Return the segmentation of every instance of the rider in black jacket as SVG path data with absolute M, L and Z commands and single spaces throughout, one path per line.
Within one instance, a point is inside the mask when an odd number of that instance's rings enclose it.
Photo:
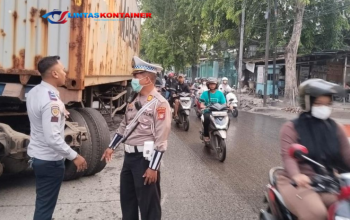
M 175 80 L 174 77 L 174 73 L 169 73 L 168 76 L 168 78 L 166 82 L 166 87 L 169 88 L 176 88 L 177 82 L 176 78 Z
M 178 83 L 176 87 L 177 94 L 184 92 L 186 93 L 190 93 L 190 90 L 188 84 L 184 83 L 185 79 L 184 75 L 183 74 L 179 74 L 178 79 Z M 179 105 L 179 101 L 178 97 L 174 97 L 173 99 L 174 103 L 174 119 L 177 120 L 178 120 L 178 113 Z

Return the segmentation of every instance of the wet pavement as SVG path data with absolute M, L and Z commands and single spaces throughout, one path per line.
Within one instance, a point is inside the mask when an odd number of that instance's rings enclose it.
M 284 120 L 261 115 L 241 112 L 237 119 L 231 119 L 231 124 L 228 132 L 227 149 L 227 156 L 224 163 L 219 162 L 215 157 L 214 152 L 208 152 L 199 139 L 200 120 L 192 114 L 190 132 L 188 132 L 173 128 L 178 144 L 170 148 L 166 156 L 166 167 L 164 172 L 166 175 L 163 181 L 163 190 L 168 193 L 169 203 L 166 203 L 164 207 L 165 216 L 169 216 L 169 219 L 176 219 L 176 215 L 182 217 L 177 219 L 257 219 L 258 213 L 260 209 L 266 207 L 263 203 L 263 198 L 264 188 L 268 180 L 268 172 L 271 167 L 281 165 L 280 161 L 278 141 L 279 130 Z M 185 155 L 186 161 L 180 158 Z M 178 177 L 177 173 L 183 173 Z M 175 146 L 179 148 L 175 150 Z M 175 160 L 179 160 L 178 164 Z M 174 158 L 169 160 L 169 157 Z
M 168 150 L 164 157 L 164 162 L 161 168 L 161 176 L 163 219 L 185 220 L 210 219 L 216 220 L 221 219 L 245 219 L 249 220 L 258 219 L 259 209 L 264 208 L 263 199 L 264 187 L 268 180 L 268 172 L 271 167 L 280 165 L 278 138 L 279 129 L 285 120 L 257 114 L 241 112 L 237 119 L 231 119 L 231 124 L 228 132 L 227 151 L 227 157 L 224 163 L 218 161 L 213 152 L 208 152 L 199 139 L 200 122 L 192 112 L 190 123 L 190 130 L 186 132 L 176 127 L 174 123 L 169 142 Z M 57 207 L 54 216 L 55 220 L 60 219 L 120 219 L 121 215 L 119 199 L 119 174 L 122 163 L 122 153 L 120 149 L 115 155 L 114 160 L 100 173 L 91 177 L 85 177 L 78 180 L 63 183 Z M 31 171 L 12 177 L 0 177 L 0 220 L 15 220 L 30 219 L 34 210 L 35 190 L 35 180 Z

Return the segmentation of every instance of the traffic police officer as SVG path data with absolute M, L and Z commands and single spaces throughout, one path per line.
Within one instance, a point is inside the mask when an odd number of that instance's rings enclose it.
M 85 170 L 87 166 L 85 159 L 79 155 L 66 144 L 64 138 L 65 114 L 67 112 L 63 103 L 60 99 L 57 87 L 64 85 L 66 73 L 62 64 L 59 60 L 59 56 L 50 56 L 42 59 L 38 64 L 38 70 L 42 77 L 42 83 L 31 89 L 27 96 L 26 104 L 31 128 L 30 141 L 27 152 L 31 158 L 30 162 L 36 177 L 36 203 L 35 207 L 34 220 L 51 220 L 56 204 L 61 184 L 63 180 L 65 168 L 64 163 L 64 159 L 72 160 L 77 167 L 78 172 Z
M 133 60 L 133 74 L 134 78 L 131 83 L 134 91 L 138 93 L 134 101 L 128 104 L 126 114 L 117 131 L 109 147 L 105 152 L 102 158 L 109 162 L 113 151 L 122 142 L 124 143 L 125 153 L 123 166 L 120 177 L 120 197 L 123 220 L 138 220 L 138 207 L 140 210 L 142 220 L 157 220 L 161 219 L 161 209 L 160 200 L 161 196 L 159 167 L 163 154 L 167 148 L 167 141 L 171 126 L 171 110 L 169 104 L 166 100 L 155 88 L 156 72 L 162 70 L 161 67 L 148 63 L 135 56 Z

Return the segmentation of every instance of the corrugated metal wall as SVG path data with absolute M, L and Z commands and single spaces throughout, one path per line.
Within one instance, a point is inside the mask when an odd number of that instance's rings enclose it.
M 41 16 L 55 9 L 72 13 L 94 13 L 99 12 L 106 13 L 139 12 L 137 5 L 135 0 L 14 0 L 0 0 L 0 73 L 25 74 L 36 75 L 37 62 L 43 57 L 50 55 L 59 55 L 68 72 L 67 88 L 72 89 L 80 89 L 84 87 L 84 80 L 85 76 L 91 76 L 114 75 L 123 76 L 131 74 L 131 59 L 133 55 L 138 55 L 139 49 L 139 44 L 140 26 L 141 18 L 127 18 L 123 21 L 97 21 L 93 18 L 67 18 L 68 22 L 64 24 L 51 24 Z
M 49 55 L 60 55 L 64 65 L 68 67 L 69 32 L 70 20 L 64 25 L 48 25 L 47 20 L 42 18 L 41 16 L 55 9 L 70 10 L 70 0 L 20 0 L 0 0 L 0 64 L 1 72 L 26 73 L 30 72 L 34 74 L 38 61 L 41 57 Z
M 87 43 L 85 60 L 86 68 L 88 71 L 88 75 L 125 75 L 125 73 L 131 73 L 131 60 L 133 56 L 138 54 L 139 48 L 140 19 L 127 18 L 123 21 L 96 21 L 93 19 L 88 19 L 86 24 L 87 30 L 85 37 Z M 108 0 L 106 1 L 91 1 L 87 6 L 87 11 L 94 13 L 95 12 L 138 12 L 137 6 L 135 0 Z

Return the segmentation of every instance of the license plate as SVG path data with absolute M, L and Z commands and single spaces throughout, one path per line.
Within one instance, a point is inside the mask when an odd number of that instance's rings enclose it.
M 190 101 L 190 97 L 180 97 L 180 100 L 186 101 Z

